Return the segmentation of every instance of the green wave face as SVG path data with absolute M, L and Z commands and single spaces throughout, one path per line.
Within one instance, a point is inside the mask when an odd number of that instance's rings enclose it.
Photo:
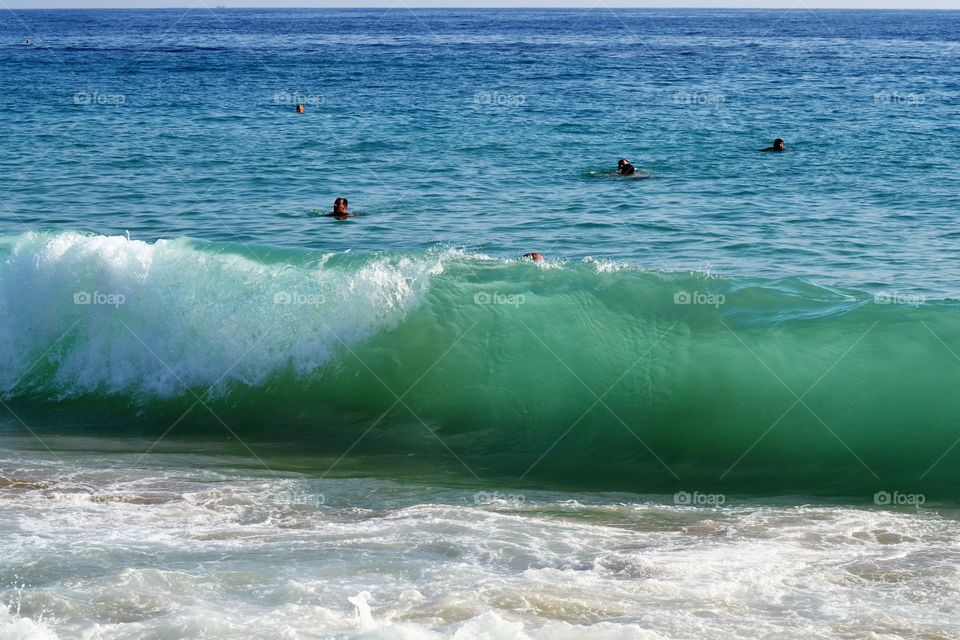
M 658 492 L 802 493 L 851 496 L 887 491 L 956 498 L 958 488 L 960 339 L 958 304 L 891 292 L 878 295 L 822 289 L 800 280 L 766 282 L 644 272 L 612 264 L 501 262 L 451 251 L 375 256 L 294 254 L 174 241 L 151 244 L 76 234 L 32 235 L 4 239 L 0 281 L 0 328 L 5 338 L 1 375 L 14 408 L 32 415 L 55 414 L 75 423 L 110 421 L 139 432 L 163 430 L 200 396 L 214 412 L 193 412 L 178 429 L 221 429 L 220 418 L 239 434 L 295 440 L 306 450 L 330 453 L 416 455 L 454 464 L 466 474 L 509 482 L 525 479 L 562 487 Z M 124 295 L 123 304 L 74 301 L 77 291 Z
M 910 306 L 858 301 L 797 282 L 763 286 L 631 272 L 598 273 L 588 265 L 543 272 L 515 266 L 463 269 L 436 283 L 426 303 L 394 331 L 376 336 L 323 376 L 330 381 L 317 391 L 341 412 L 368 406 L 388 407 L 401 393 L 405 404 L 461 456 L 474 457 L 505 476 L 523 475 L 573 484 L 590 482 L 631 490 L 699 489 L 756 492 L 817 492 L 850 495 L 884 489 L 951 493 L 957 481 L 956 456 L 945 455 L 960 435 L 960 407 L 954 391 L 960 364 L 948 346 L 958 344 L 955 307 L 945 304 Z M 718 306 L 674 304 L 675 294 L 699 292 L 698 301 L 723 300 Z M 476 305 L 468 301 L 495 290 L 504 304 Z M 411 412 L 396 411 L 397 420 L 411 419 Z

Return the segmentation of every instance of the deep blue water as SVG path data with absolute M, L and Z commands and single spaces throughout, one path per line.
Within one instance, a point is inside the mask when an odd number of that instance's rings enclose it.
M 367 252 L 452 245 L 507 258 L 535 249 L 552 258 L 606 257 L 649 268 L 771 278 L 797 275 L 817 284 L 900 289 L 939 297 L 960 295 L 960 148 L 960 12 L 649 10 L 213 10 L 199 7 L 192 11 L 21 11 L 0 13 L 0 232 L 83 230 L 149 240 L 187 236 L 205 240 Z M 345 224 L 312 216 L 342 194 L 361 215 Z M 650 180 L 625 180 L 606 176 L 621 156 L 630 158 Z M 791 150 L 782 156 L 756 152 L 780 136 Z M 304 115 L 293 112 L 293 94 L 308 105 Z

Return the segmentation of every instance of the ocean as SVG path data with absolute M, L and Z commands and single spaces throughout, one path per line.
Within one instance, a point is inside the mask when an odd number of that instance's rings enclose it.
M 232 10 L 195 3 L 189 10 L 3 10 L 0 19 L 0 638 L 328 638 L 347 639 L 960 638 L 960 245 L 960 11 L 666 10 L 418 10 L 405 7 L 359 10 Z M 324 215 L 343 196 L 356 216 L 341 221 Z M 620 157 L 637 166 L 636 177 L 616 175 Z M 784 153 L 760 153 L 777 138 L 786 140 Z

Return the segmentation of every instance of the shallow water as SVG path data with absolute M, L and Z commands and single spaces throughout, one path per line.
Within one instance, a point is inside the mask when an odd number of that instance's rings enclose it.
M 956 508 L 890 509 L 825 502 L 806 504 L 799 500 L 730 500 L 719 508 L 676 505 L 666 499 L 636 495 L 448 487 L 356 478 L 330 478 L 238 468 L 228 457 L 201 453 L 157 454 L 138 462 L 135 455 L 93 454 L 87 453 L 33 454 L 2 449 L 6 481 L 0 501 L 5 597 L 11 611 L 0 619 L 3 637 L 416 638 L 607 638 L 730 637 L 834 638 L 955 637 L 959 593 Z

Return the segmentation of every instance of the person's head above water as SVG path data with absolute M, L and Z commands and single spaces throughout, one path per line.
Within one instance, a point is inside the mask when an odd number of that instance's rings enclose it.
M 522 255 L 523 257 L 531 260 L 535 262 L 541 262 L 544 260 L 543 255 L 537 252 L 533 252 Z
M 623 158 L 618 161 L 618 173 L 621 175 L 632 175 L 636 173 L 635 168 L 627 159 Z
M 305 105 L 303 104 L 297 104 L 296 107 L 296 112 L 299 113 L 304 113 L 305 111 Z
M 346 198 L 338 197 L 334 202 L 332 212 L 323 215 L 327 217 L 332 217 L 342 221 L 355 215 L 348 210 L 348 202 Z
M 774 141 L 773 146 L 764 149 L 761 151 L 768 152 L 780 152 L 785 151 L 785 144 L 783 139 L 778 138 Z

